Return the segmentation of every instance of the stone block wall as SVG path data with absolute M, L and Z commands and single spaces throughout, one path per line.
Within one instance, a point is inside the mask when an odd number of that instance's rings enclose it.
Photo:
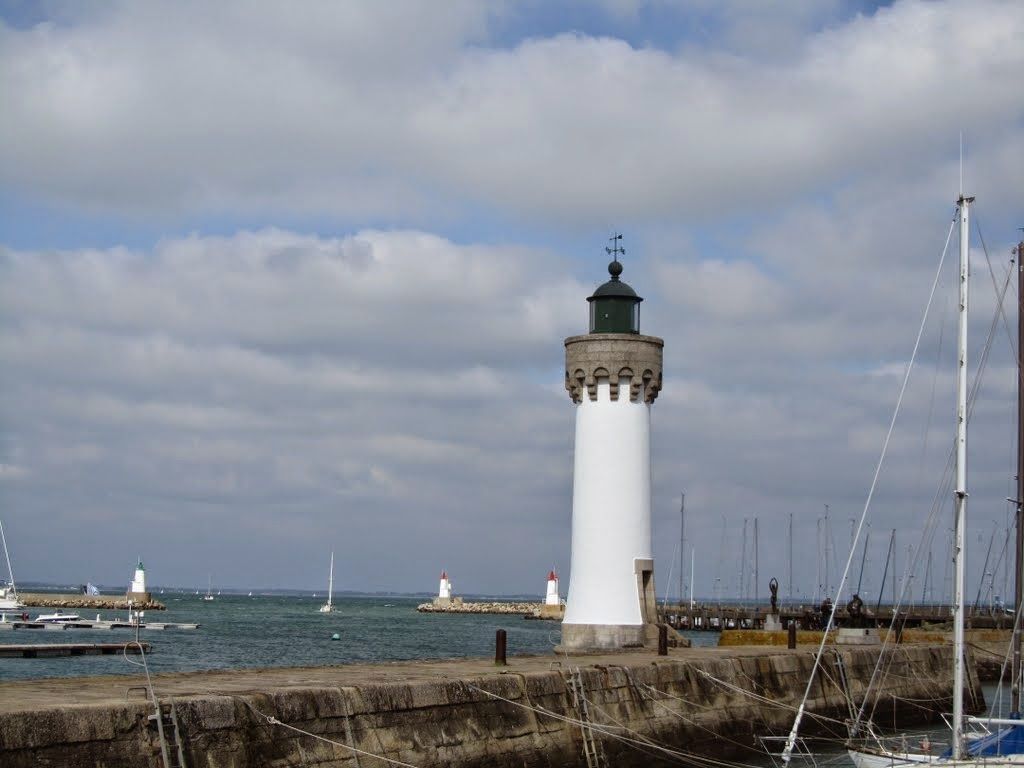
M 176 698 L 175 702 L 189 766 L 208 768 L 280 768 L 303 765 L 312 768 L 344 768 L 382 764 L 343 745 L 419 766 L 498 767 L 584 765 L 581 731 L 569 681 L 572 670 L 553 661 L 551 670 L 518 673 L 512 670 L 474 677 L 364 683 L 356 686 L 309 686 Z M 665 749 L 720 756 L 744 754 L 762 734 L 787 733 L 811 668 L 812 653 L 778 653 L 766 649 L 765 654 L 730 657 L 668 658 L 638 663 L 624 653 L 621 664 L 581 666 L 579 674 L 589 704 L 591 721 L 607 732 L 597 736 L 611 763 L 619 768 L 679 763 L 641 740 L 655 741 Z M 11 768 L 58 764 L 70 768 L 145 768 L 161 766 L 158 740 L 145 703 L 127 702 L 120 705 L 55 709 L 0 715 L 0 765 Z M 884 722 L 918 723 L 928 715 L 917 702 L 937 699 L 941 711 L 949 710 L 950 648 L 908 645 L 884 653 L 881 663 L 891 671 L 877 701 L 877 715 Z M 849 714 L 842 683 L 859 702 L 878 659 L 879 649 L 852 648 L 828 652 L 809 701 L 809 711 L 841 720 Z M 834 727 L 807 717 L 805 731 L 843 736 Z M 975 711 L 984 705 L 974 674 L 968 687 Z

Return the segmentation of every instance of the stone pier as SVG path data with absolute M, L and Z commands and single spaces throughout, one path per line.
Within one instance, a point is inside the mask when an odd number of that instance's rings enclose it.
M 175 704 L 176 732 L 188 765 L 209 768 L 247 768 L 302 765 L 319 768 L 378 765 L 367 753 L 419 766 L 584 766 L 582 716 L 572 689 L 580 685 L 599 746 L 616 767 L 659 765 L 658 750 L 636 750 L 637 739 L 651 740 L 665 749 L 705 755 L 750 755 L 758 736 L 786 732 L 805 688 L 813 657 L 811 651 L 764 648 L 674 648 L 667 657 L 644 651 L 599 655 L 510 657 L 506 668 L 483 659 L 284 669 L 261 669 L 154 675 L 153 685 L 160 702 Z M 140 677 L 109 677 L 0 682 L 0 765 L 11 768 L 59 765 L 69 768 L 145 768 L 161 766 L 160 743 Z M 949 709 L 950 648 L 920 645 L 890 649 L 892 673 L 879 698 L 876 716 L 886 723 L 910 724 L 935 716 L 921 708 L 921 701 L 935 701 L 936 712 Z M 825 676 L 813 689 L 808 711 L 842 720 L 847 715 L 846 692 L 859 702 L 880 651 L 876 648 L 829 649 L 830 667 L 842 663 L 848 692 L 839 689 L 838 675 Z M 969 682 L 969 709 L 977 711 L 984 705 L 975 674 Z

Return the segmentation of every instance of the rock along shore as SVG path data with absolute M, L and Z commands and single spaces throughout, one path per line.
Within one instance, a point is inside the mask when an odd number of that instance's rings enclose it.
M 30 607 L 54 608 L 91 609 L 128 610 L 127 598 L 123 596 L 105 595 L 94 596 L 65 594 L 33 593 L 25 593 L 19 592 L 18 597 L 23 604 Z M 147 602 L 141 602 L 133 601 L 132 608 L 136 610 L 166 610 L 166 605 L 154 600 Z

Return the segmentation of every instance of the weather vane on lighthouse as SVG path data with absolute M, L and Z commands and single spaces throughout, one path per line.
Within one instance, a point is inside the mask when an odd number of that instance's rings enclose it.
M 613 260 L 617 263 L 619 254 L 625 255 L 626 252 L 620 243 L 623 237 L 622 233 L 613 232 L 613 236 L 609 238 L 609 241 L 613 242 L 613 247 L 605 247 L 606 253 L 613 256 Z

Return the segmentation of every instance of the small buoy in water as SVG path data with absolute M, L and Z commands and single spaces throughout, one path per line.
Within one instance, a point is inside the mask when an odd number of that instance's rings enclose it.
M 340 640 L 340 634 L 338 633 L 333 633 L 330 639 L 335 641 Z

